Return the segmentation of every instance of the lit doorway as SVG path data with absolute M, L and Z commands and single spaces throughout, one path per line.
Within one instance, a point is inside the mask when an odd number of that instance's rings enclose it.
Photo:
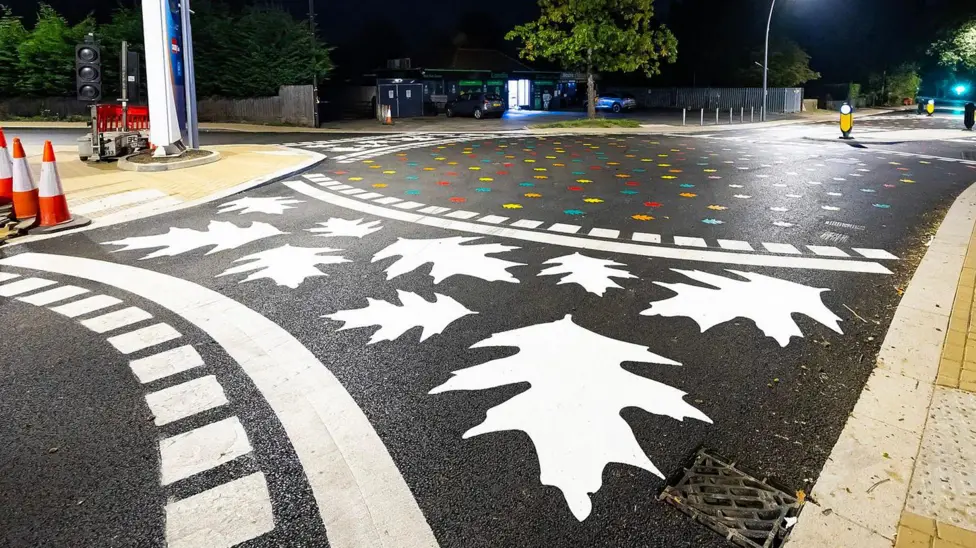
M 509 80 L 508 85 L 508 101 L 510 110 L 521 110 L 522 107 L 527 107 L 531 105 L 530 98 L 530 81 L 525 79 L 519 80 Z

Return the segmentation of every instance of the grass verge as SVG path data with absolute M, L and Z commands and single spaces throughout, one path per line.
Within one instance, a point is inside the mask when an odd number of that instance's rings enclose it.
M 595 119 L 582 119 L 544 124 L 532 126 L 538 128 L 640 128 L 640 121 L 629 119 L 619 119 L 597 118 Z

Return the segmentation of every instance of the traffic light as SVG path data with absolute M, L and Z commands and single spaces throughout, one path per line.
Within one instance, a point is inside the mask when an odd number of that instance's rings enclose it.
M 92 102 L 98 101 L 102 94 L 101 83 L 102 77 L 100 64 L 101 60 L 100 49 L 97 45 L 90 43 L 76 45 L 75 63 L 76 67 L 76 82 L 77 100 Z
M 965 105 L 964 123 L 967 130 L 972 130 L 976 122 L 976 103 L 970 102 Z

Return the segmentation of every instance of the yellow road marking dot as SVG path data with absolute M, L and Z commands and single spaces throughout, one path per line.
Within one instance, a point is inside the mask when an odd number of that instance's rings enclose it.
M 351 177 L 347 180 L 356 182 L 357 181 L 361 181 L 364 179 L 361 177 Z
M 677 177 L 672 175 L 664 175 L 660 178 L 669 180 L 676 179 L 677 179 Z
M 445 157 L 435 157 L 434 159 L 437 161 L 442 161 L 446 159 Z
M 911 179 L 901 179 L 900 182 L 905 183 L 915 183 L 915 181 Z
M 620 173 L 622 174 L 616 174 L 615 177 L 618 178 L 629 178 L 632 176 L 628 174 L 624 174 Z
M 679 194 L 679 196 L 687 198 L 692 198 L 697 196 L 697 194 L 693 193 L 686 193 L 688 192 Z
M 583 184 L 592 183 L 592 180 L 586 179 L 577 179 L 577 182 Z
M 447 165 L 449 165 L 453 166 L 458 165 L 458 162 L 454 161 L 449 161 L 451 162 L 447 162 Z
M 684 171 L 680 169 L 669 169 L 669 172 L 672 173 L 681 173 Z
M 504 158 L 509 159 L 513 159 L 516 157 L 513 155 L 505 155 Z
M 665 163 L 661 163 L 657 164 L 657 167 L 671 167 L 671 164 Z
M 374 169 L 379 169 L 383 166 L 377 165 L 370 165 L 369 168 Z
M 713 169 L 704 169 L 703 171 L 706 173 L 714 173 L 718 171 L 714 169 Z
M 536 167 L 535 169 L 534 167 L 534 171 L 540 172 L 544 172 L 547 171 L 547 168 L 540 167 Z
M 479 178 L 479 181 L 485 182 L 489 182 L 493 181 L 493 178 L 489 177 L 483 177 Z
M 555 159 L 558 157 L 554 156 L 545 156 L 546 159 Z
M 656 156 L 663 158 L 665 158 L 669 156 L 666 154 L 659 154 Z
M 388 186 L 387 184 L 383 183 L 375 183 L 377 184 L 373 184 L 372 187 L 377 188 L 384 188 Z
M 384 169 L 383 174 L 390 175 L 394 174 L 397 172 L 394 170 L 385 170 Z
M 650 158 L 642 158 L 641 161 L 644 162 L 653 162 L 654 160 Z
M 533 159 L 525 159 L 524 162 L 527 163 L 534 163 L 537 162 Z
M 633 215 L 632 218 L 633 219 L 640 221 L 647 221 L 652 220 L 655 218 L 653 216 L 638 214 L 637 215 Z
M 426 171 L 433 171 L 436 169 L 432 167 L 424 167 L 423 170 Z
M 584 202 L 591 203 L 603 203 L 604 201 L 603 199 L 597 198 L 586 198 L 585 197 Z
M 363 160 L 362 163 L 369 164 L 376 162 L 373 160 Z
M 528 198 L 538 198 L 542 197 L 542 195 L 538 193 L 527 193 L 523 195 Z
M 537 175 L 533 177 L 536 179 L 540 179 L 540 180 L 544 179 L 548 179 L 548 176 L 542 175 Z
M 616 166 L 620 165 L 619 162 L 607 162 L 606 166 L 607 165 L 612 166 Z
M 472 166 L 467 169 L 474 171 L 480 171 L 481 169 L 480 167 L 476 166 Z
M 724 206 L 716 205 L 710 205 L 706 207 L 711 210 L 715 210 L 718 211 L 727 210 L 728 208 Z
M 555 167 L 565 167 L 565 164 L 561 163 L 553 163 L 552 166 Z
M 504 204 L 503 207 L 507 209 L 520 209 L 523 207 L 519 204 L 513 203 L 507 203 L 509 204 Z

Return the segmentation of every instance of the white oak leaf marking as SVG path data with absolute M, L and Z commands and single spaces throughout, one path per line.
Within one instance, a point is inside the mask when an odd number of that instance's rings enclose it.
M 217 213 L 226 213 L 236 211 L 240 211 L 241 215 L 249 213 L 283 214 L 284 210 L 289 209 L 293 209 L 290 204 L 295 204 L 302 203 L 304 201 L 282 197 L 245 197 L 239 199 L 221 204 Z
M 340 256 L 319 256 L 320 253 L 342 252 L 342 249 L 293 247 L 287 244 L 280 247 L 249 255 L 233 261 L 236 263 L 248 261 L 254 261 L 249 263 L 233 267 L 218 275 L 218 277 L 252 271 L 258 271 L 252 273 L 240 283 L 266 278 L 272 279 L 280 286 L 285 286 L 295 290 L 306 278 L 327 275 L 315 266 L 320 265 L 345 263 L 351 261 Z
M 506 269 L 523 264 L 486 256 L 519 248 L 495 243 L 487 244 L 461 245 L 465 243 L 480 239 L 480 237 L 448 237 L 450 238 L 417 240 L 402 238 L 374 255 L 372 262 L 396 256 L 401 256 L 386 269 L 388 280 L 412 271 L 427 263 L 433 264 L 430 274 L 436 284 L 453 275 L 467 275 L 489 281 L 520 282 Z
M 248 243 L 272 236 L 288 234 L 267 223 L 254 222 L 248 227 L 239 227 L 230 222 L 210 221 L 206 231 L 182 228 L 170 228 L 169 232 L 152 236 L 132 237 L 116 241 L 106 242 L 102 245 L 118 245 L 126 246 L 113 252 L 143 249 L 162 248 L 140 259 L 141 260 L 166 256 L 173 256 L 200 248 L 214 246 L 205 254 L 209 255 L 218 252 L 236 248 Z
M 343 236 L 360 238 L 383 229 L 379 220 L 366 222 L 362 219 L 350 220 L 339 218 L 330 218 L 327 222 L 316 223 L 323 228 L 316 228 L 308 229 L 309 232 L 317 233 L 323 237 L 339 237 Z
M 433 335 L 442 333 L 447 326 L 463 316 L 478 313 L 468 309 L 452 298 L 435 293 L 435 301 L 429 302 L 418 294 L 397 290 L 400 306 L 381 300 L 368 298 L 366 308 L 341 311 L 322 317 L 346 323 L 338 331 L 377 325 L 381 327 L 371 337 L 368 344 L 384 341 L 393 341 L 411 329 L 419 326 L 423 328 L 420 339 L 421 343 Z
M 815 288 L 754 273 L 726 270 L 747 280 L 745 281 L 698 271 L 671 269 L 675 272 L 712 287 L 695 286 L 682 283 L 673 284 L 661 282 L 653 282 L 678 294 L 668 299 L 651 303 L 651 308 L 641 312 L 644 316 L 687 317 L 695 321 L 703 333 L 712 327 L 739 317 L 751 319 L 759 329 L 786 348 L 793 336 L 804 337 L 792 317 L 793 313 L 804 314 L 842 335 L 838 322 L 842 320 L 822 303 L 821 294 L 829 289 Z
M 546 265 L 557 264 L 540 272 L 539 276 L 568 274 L 559 281 L 557 285 L 572 283 L 580 285 L 587 291 L 602 297 L 608 288 L 622 288 L 610 278 L 638 278 L 628 271 L 611 267 L 626 267 L 626 265 L 612 261 L 588 257 L 579 253 L 558 257 L 545 262 Z
M 581 522 L 590 515 L 593 506 L 588 494 L 600 491 L 604 467 L 613 462 L 628 464 L 664 477 L 642 450 L 628 424 L 619 414 L 623 408 L 633 407 L 681 421 L 688 417 L 711 423 L 706 415 L 683 400 L 685 393 L 675 388 L 628 372 L 620 367 L 621 362 L 644 362 L 668 365 L 681 364 L 650 352 L 646 347 L 609 338 L 579 327 L 568 314 L 563 319 L 495 334 L 471 348 L 504 346 L 520 348 L 517 354 L 454 372 L 450 379 L 429 392 L 435 394 L 451 391 L 483 390 L 518 383 L 530 383 L 530 388 L 487 411 L 485 421 L 463 434 L 464 439 L 486 433 L 521 430 L 531 438 L 539 460 L 541 483 L 559 488 L 573 514 Z

